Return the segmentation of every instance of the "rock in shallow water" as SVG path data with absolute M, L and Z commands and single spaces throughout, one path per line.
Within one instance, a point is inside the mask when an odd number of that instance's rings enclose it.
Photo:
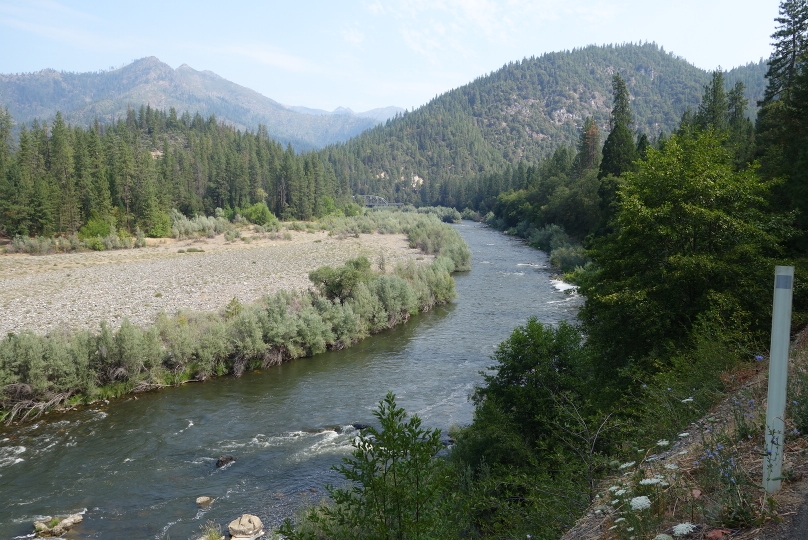
M 220 468 L 230 463 L 235 461 L 235 458 L 231 455 L 225 455 L 227 456 L 222 456 L 217 460 L 216 465 L 217 468 Z
M 83 521 L 83 516 L 80 514 L 74 514 L 62 518 L 48 519 L 44 521 L 39 521 L 34 523 L 35 532 L 38 537 L 60 536 L 68 531 L 73 526 Z M 50 525 L 55 522 L 52 527 Z
M 206 496 L 201 496 L 196 498 L 196 504 L 203 508 L 207 508 L 208 507 L 212 504 L 213 500 L 213 498 Z
M 256 516 L 248 514 L 244 514 L 239 518 L 233 521 L 228 525 L 228 529 L 233 539 L 248 539 L 252 540 L 264 535 L 263 526 L 261 520 Z

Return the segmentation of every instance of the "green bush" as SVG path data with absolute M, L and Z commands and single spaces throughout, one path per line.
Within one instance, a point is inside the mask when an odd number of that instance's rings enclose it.
M 106 248 L 105 244 L 103 240 L 99 235 L 94 237 L 89 237 L 84 239 L 85 245 L 90 249 L 96 251 L 104 251 Z
M 115 230 L 109 220 L 95 217 L 90 219 L 79 229 L 78 234 L 79 238 L 83 240 L 98 237 L 103 237 L 108 235 Z
M 241 211 L 241 215 L 251 223 L 265 227 L 270 226 L 278 222 L 277 218 L 272 213 L 264 202 L 260 202 L 242 210 Z
M 13 392 L 0 393 L 0 406 L 7 410 L 21 401 L 48 401 L 56 394 L 73 395 L 79 392 L 85 400 L 100 396 L 111 397 L 139 388 L 181 383 L 193 378 L 202 379 L 231 372 L 238 375 L 252 366 L 270 366 L 286 360 L 319 353 L 330 348 L 341 349 L 371 334 L 405 321 L 412 315 L 454 298 L 454 282 L 450 274 L 455 270 L 455 261 L 439 255 L 431 265 L 411 263 L 397 266 L 393 274 L 375 274 L 367 257 L 358 257 L 335 269 L 324 267 L 312 272 L 312 279 L 319 291 L 300 294 L 281 292 L 249 305 L 233 302 L 222 313 L 159 315 L 153 327 L 139 328 L 126 319 L 116 331 L 102 321 L 98 332 L 39 335 L 29 332 L 11 334 L 0 340 L 0 388 L 14 388 Z M 366 219 L 366 225 L 397 227 L 428 223 L 419 233 L 424 243 L 439 251 L 451 251 L 456 232 L 433 216 L 411 214 L 396 226 L 399 217 L 391 215 Z M 80 243 L 77 237 L 54 241 L 19 238 L 19 243 L 43 244 L 65 250 Z M 132 237 L 111 234 L 101 239 L 104 245 L 131 245 Z M 441 239 L 431 243 L 422 235 L 433 230 Z M 463 260 L 463 251 L 459 250 L 455 257 Z
M 153 213 L 150 222 L 146 231 L 146 236 L 153 238 L 161 238 L 170 237 L 172 229 L 171 217 L 166 212 L 158 211 Z
M 421 427 L 421 421 L 416 414 L 408 418 L 405 410 L 397 405 L 394 394 L 389 392 L 374 413 L 380 425 L 380 429 L 370 427 L 360 433 L 352 443 L 354 449 L 350 458 L 344 458 L 341 466 L 335 468 L 350 485 L 345 488 L 327 488 L 335 504 L 321 506 L 309 512 L 303 520 L 308 522 L 295 527 L 288 519 L 279 532 L 289 539 L 313 538 L 312 530 L 316 530 L 325 538 L 431 538 L 441 518 L 440 495 L 447 485 L 444 462 L 434 457 L 442 448 L 439 429 L 429 430 Z

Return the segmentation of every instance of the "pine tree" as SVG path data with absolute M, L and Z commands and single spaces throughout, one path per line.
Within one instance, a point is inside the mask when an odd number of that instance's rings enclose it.
M 576 163 L 575 168 L 578 176 L 582 175 L 585 171 L 598 167 L 600 156 L 600 136 L 597 124 L 593 117 L 587 117 L 582 127 L 577 149 Z M 525 187 L 527 187 L 527 180 L 525 180 Z
M 57 112 L 51 132 L 49 159 L 49 171 L 58 189 L 59 197 L 57 220 L 57 225 L 59 232 L 68 233 L 76 232 L 81 224 L 81 215 L 77 188 L 74 174 L 73 151 L 70 131 L 63 119 L 60 112 Z
M 604 144 L 603 151 L 603 157 L 601 162 L 598 177 L 602 178 L 608 175 L 619 177 L 622 173 L 633 169 L 633 163 L 637 158 L 634 137 L 631 130 L 632 118 L 629 94 L 625 82 L 618 73 L 613 78 L 614 105 L 610 121 L 611 131 Z
M 711 128 L 719 132 L 725 131 L 728 126 L 728 118 L 729 114 L 727 94 L 725 89 L 724 76 L 723 72 L 720 68 L 712 73 L 711 81 L 704 88 L 704 93 L 702 99 L 695 117 L 695 123 L 697 127 L 703 130 Z
M 772 197 L 774 204 L 781 208 L 795 210 L 797 214 L 797 227 L 803 231 L 808 231 L 808 189 L 805 184 L 808 180 L 803 172 L 806 140 L 799 134 L 804 133 L 804 116 L 801 111 L 806 107 L 803 99 L 798 99 L 801 75 L 806 69 L 804 65 L 808 55 L 808 0 L 783 0 L 780 5 L 777 29 L 773 35 L 775 49 L 769 61 L 769 69 L 766 75 L 768 82 L 755 127 L 755 156 L 760 159 L 760 176 L 765 179 L 781 178 L 786 180 L 774 189 Z M 808 238 L 804 233 L 801 238 L 791 246 L 800 251 L 808 251 Z
M 808 0 L 785 0 L 780 3 L 779 10 L 780 16 L 775 19 L 779 26 L 771 36 L 775 41 L 774 45 L 775 49 L 769 61 L 769 68 L 766 74 L 768 82 L 762 106 L 780 98 L 789 104 L 790 92 L 793 87 L 798 68 L 798 63 L 808 49 Z

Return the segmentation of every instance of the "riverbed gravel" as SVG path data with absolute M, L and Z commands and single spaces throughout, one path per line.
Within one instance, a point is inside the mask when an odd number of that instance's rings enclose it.
M 222 237 L 178 241 L 166 239 L 151 241 L 151 245 L 141 249 L 44 255 L 5 254 L 0 257 L 0 335 L 28 330 L 43 334 L 56 330 L 97 329 L 102 319 L 115 328 L 126 318 L 139 326 L 150 325 L 161 311 L 171 315 L 181 310 L 210 311 L 221 309 L 235 297 L 244 304 L 281 290 L 304 290 L 311 287 L 307 273 L 323 265 L 337 266 L 352 258 L 362 255 L 368 256 L 376 269 L 382 255 L 388 270 L 399 260 L 420 259 L 428 262 L 417 249 L 410 249 L 405 236 L 372 234 L 341 238 L 322 232 L 291 232 L 291 240 L 265 234 L 245 234 L 246 240 L 227 241 Z M 190 247 L 203 252 L 187 252 Z

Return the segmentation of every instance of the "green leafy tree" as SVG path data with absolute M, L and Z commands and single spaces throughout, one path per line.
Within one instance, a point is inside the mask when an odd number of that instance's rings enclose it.
M 354 292 L 359 284 L 368 282 L 373 277 L 370 260 L 363 256 L 346 261 L 344 266 L 337 268 L 326 266 L 321 267 L 309 273 L 309 278 L 327 298 L 343 302 Z
M 666 352 L 684 342 L 697 319 L 708 316 L 745 325 L 753 332 L 765 329 L 767 301 L 771 270 L 779 242 L 788 232 L 782 219 L 771 213 L 766 204 L 767 186 L 761 183 L 751 169 L 735 171 L 731 153 L 712 130 L 688 136 L 673 135 L 661 151 L 649 148 L 647 160 L 640 162 L 638 172 L 625 173 L 612 233 L 597 240 L 589 253 L 598 269 L 583 280 L 581 291 L 588 299 L 579 314 L 591 344 L 599 350 L 603 358 L 600 370 L 605 376 L 616 376 L 615 369 L 625 366 L 631 361 L 665 356 Z
M 340 539 L 411 540 L 435 538 L 433 531 L 439 524 L 441 491 L 446 485 L 443 462 L 434 457 L 443 447 L 438 429 L 431 430 L 422 428 L 420 418 L 416 415 L 408 417 L 406 411 L 397 405 L 394 394 L 389 391 L 374 413 L 380 424 L 380 429 L 370 427 L 362 431 L 353 442 L 354 449 L 350 458 L 344 458 L 341 466 L 335 468 L 351 485 L 345 488 L 327 488 L 335 504 L 317 508 L 308 515 L 309 525 L 296 528 L 288 521 L 279 531 L 289 539 L 323 538 Z

